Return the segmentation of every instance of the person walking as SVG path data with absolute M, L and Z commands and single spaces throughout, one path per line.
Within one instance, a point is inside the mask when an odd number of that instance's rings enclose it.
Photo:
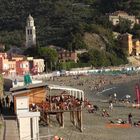
M 117 95 L 118 94 L 114 93 L 114 101 L 116 104 L 117 100 Z
M 2 113 L 3 109 L 1 97 L 0 99 L 0 115 Z
M 14 103 L 11 99 L 10 104 L 10 109 L 13 113 L 14 111 Z
M 132 124 L 132 114 L 130 112 L 128 115 L 128 120 L 129 124 L 133 125 Z
M 109 109 L 111 109 L 112 111 L 113 107 L 113 102 L 111 101 L 109 101 Z
M 6 107 L 9 107 L 9 98 L 7 94 L 6 99 Z
M 2 101 L 2 106 L 5 107 L 5 100 L 3 96 Z

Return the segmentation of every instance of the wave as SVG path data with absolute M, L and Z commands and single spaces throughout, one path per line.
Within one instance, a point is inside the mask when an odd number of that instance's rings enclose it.
M 100 92 L 95 93 L 98 95 L 99 94 L 105 93 L 103 92 L 109 91 L 116 88 L 117 87 L 113 87 L 105 89 Z

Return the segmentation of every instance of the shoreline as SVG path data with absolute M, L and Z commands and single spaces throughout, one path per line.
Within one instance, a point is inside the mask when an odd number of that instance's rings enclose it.
M 140 83 L 140 74 L 127 75 L 125 74 L 123 75 L 119 75 L 115 76 L 109 75 L 94 75 L 78 76 L 78 78 L 75 76 L 60 77 L 56 77 L 52 80 L 47 80 L 46 82 L 49 84 L 54 84 L 68 86 L 75 88 L 77 88 L 84 91 L 85 93 L 85 97 L 90 98 L 92 93 L 92 96 L 96 98 L 96 94 L 105 90 L 116 88 L 116 86 L 117 86 L 133 82 L 134 83 Z

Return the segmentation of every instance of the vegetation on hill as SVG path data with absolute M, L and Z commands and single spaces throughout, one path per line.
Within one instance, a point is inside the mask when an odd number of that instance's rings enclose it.
M 128 31 L 133 33 L 136 37 L 140 37 L 140 26 L 136 25 L 132 31 L 129 27 L 130 23 L 122 21 L 122 24 L 117 26 L 118 27 L 114 29 L 111 24 L 108 20 L 106 13 L 110 13 L 119 10 L 124 10 L 129 13 L 134 14 L 138 17 L 140 17 L 140 0 L 79 0 L 17 0 L 0 0 L 0 42 L 5 43 L 7 48 L 12 45 L 20 47 L 24 46 L 25 42 L 25 34 L 26 18 L 30 13 L 34 18 L 37 31 L 37 47 L 45 47 L 48 45 L 54 45 L 71 50 L 81 49 L 86 48 L 87 50 L 88 46 L 84 39 L 83 40 L 85 33 L 97 34 L 101 39 L 104 43 L 104 50 L 99 50 L 94 48 L 94 44 L 91 52 L 89 51 L 91 58 L 85 58 L 90 60 L 89 61 L 92 65 L 98 65 L 102 66 L 107 65 L 117 65 L 123 63 L 127 63 L 126 57 L 126 53 L 121 49 L 112 34 L 113 30 L 123 33 Z M 81 56 L 78 63 L 85 63 Z M 104 58 L 101 58 L 105 57 L 106 62 L 100 62 Z M 34 55 L 40 56 L 35 53 Z M 100 54 L 97 56 L 98 52 Z M 99 57 L 100 55 L 103 57 Z

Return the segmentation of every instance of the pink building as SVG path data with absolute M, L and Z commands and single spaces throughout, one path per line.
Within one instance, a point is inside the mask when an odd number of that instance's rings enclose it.
M 44 64 L 44 60 L 42 59 L 35 59 L 32 57 L 28 58 L 27 56 L 27 58 L 24 56 L 18 55 L 20 56 L 15 56 L 8 58 L 6 53 L 0 53 L 0 73 L 2 73 L 6 75 L 16 75 L 16 74 L 20 75 L 24 75 L 24 74 L 29 72 L 33 74 L 42 73 L 44 70 L 45 65 Z
M 18 60 L 20 61 L 16 61 L 16 73 L 19 75 L 23 75 L 28 72 L 30 71 L 29 68 L 29 62 L 26 60 Z
M 12 74 L 10 75 L 16 74 L 16 62 L 12 60 L 7 59 L 7 54 L 5 53 L 0 53 L 0 72 L 6 74 Z

